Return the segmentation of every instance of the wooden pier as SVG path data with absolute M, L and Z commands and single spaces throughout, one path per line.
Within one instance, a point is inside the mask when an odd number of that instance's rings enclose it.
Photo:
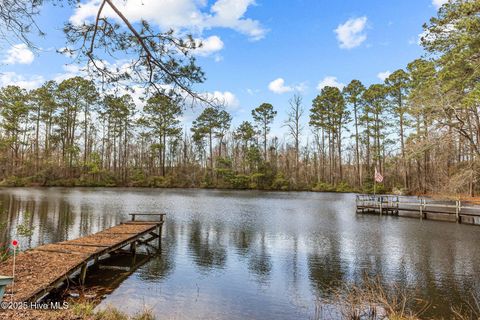
M 414 199 L 413 197 L 405 197 L 393 195 L 356 195 L 356 213 L 372 213 L 382 215 L 399 215 L 413 217 L 417 217 L 421 219 L 426 219 L 450 221 L 459 223 L 480 224 L 480 206 L 466 205 L 460 201 L 441 201 L 423 198 Z
M 161 242 L 162 227 L 165 220 L 165 214 L 130 214 L 132 220 L 85 237 L 41 246 L 21 253 L 16 256 L 15 278 L 12 293 L 12 286 L 7 286 L 4 301 L 27 302 L 38 302 L 52 291 L 60 287 L 66 282 L 78 277 L 80 284 L 84 284 L 87 270 L 91 266 L 97 264 L 102 257 L 119 251 L 127 247 L 134 254 L 138 244 L 151 245 L 150 241 L 157 240 L 157 247 L 160 248 Z M 11 256 L 6 262 L 0 264 L 0 275 L 12 275 L 13 260 Z M 138 221 L 135 216 L 155 216 L 159 219 L 145 221 Z

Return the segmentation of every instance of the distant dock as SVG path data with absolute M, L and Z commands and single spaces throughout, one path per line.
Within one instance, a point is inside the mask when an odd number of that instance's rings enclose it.
M 480 225 L 480 206 L 466 205 L 460 201 L 441 201 L 423 198 L 413 199 L 410 197 L 404 197 L 393 195 L 367 195 L 363 194 L 356 196 L 356 212 L 364 214 L 369 213 L 384 215 L 399 215 L 424 219 L 438 220 L 470 224 L 476 224 Z
M 80 284 L 84 284 L 87 270 L 90 266 L 98 264 L 101 257 L 121 250 L 127 247 L 134 254 L 138 244 L 145 244 L 151 246 L 150 241 L 157 240 L 157 249 L 161 244 L 162 227 L 165 220 L 165 214 L 130 214 L 132 220 L 94 234 L 82 238 L 44 245 L 28 250 L 17 255 L 13 291 L 11 285 L 6 287 L 5 301 L 26 302 L 35 302 L 39 301 L 51 292 L 78 275 Z M 11 256 L 7 261 L 0 264 L 0 275 L 12 275 L 13 260 Z M 136 220 L 136 216 L 154 216 L 159 219 L 145 221 Z

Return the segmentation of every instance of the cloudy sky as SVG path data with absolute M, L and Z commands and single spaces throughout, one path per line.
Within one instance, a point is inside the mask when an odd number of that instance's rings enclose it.
M 312 100 L 324 85 L 341 87 L 353 79 L 358 79 L 367 84 L 381 82 L 392 71 L 404 67 L 407 63 L 423 54 L 422 48 L 418 44 L 418 38 L 422 30 L 422 24 L 435 15 L 438 8 L 446 0 L 344 0 L 340 1 L 322 0 L 209 0 L 116 0 L 132 21 L 144 18 L 162 30 L 171 28 L 192 34 L 205 44 L 197 53 L 198 61 L 206 73 L 207 81 L 198 88 L 225 100 L 234 118 L 234 125 L 250 118 L 250 110 L 264 102 L 271 102 L 280 114 L 274 125 L 274 131 L 280 130 L 288 105 L 288 101 L 295 91 L 303 96 L 305 109 L 309 110 Z M 77 73 L 79 68 L 68 59 L 55 51 L 66 45 L 61 29 L 64 21 L 80 24 L 84 21 L 93 19 L 99 0 L 87 0 L 77 9 L 45 6 L 42 11 L 39 23 L 48 36 L 35 40 L 40 49 L 34 53 L 21 43 L 2 43 L 0 47 L 0 85 L 15 84 L 31 89 L 50 79 L 62 80 Z

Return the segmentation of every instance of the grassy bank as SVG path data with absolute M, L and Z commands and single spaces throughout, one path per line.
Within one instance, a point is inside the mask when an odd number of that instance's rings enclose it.
M 110 307 L 104 310 L 98 311 L 94 310 L 96 304 L 92 302 L 73 302 L 67 310 L 53 310 L 49 311 L 41 310 L 14 310 L 0 311 L 0 319 L 4 320 L 56 320 L 60 319 L 65 320 L 155 320 L 156 318 L 150 310 L 146 309 L 144 311 L 131 315 L 129 315 L 113 307 Z
M 260 184 L 256 182 L 254 178 L 245 176 L 237 179 L 244 181 L 241 183 L 229 181 L 205 181 L 197 183 L 193 183 L 177 180 L 173 177 L 152 176 L 147 179 L 138 180 L 125 183 L 114 179 L 106 180 L 78 179 L 66 179 L 48 180 L 41 182 L 32 177 L 22 178 L 16 177 L 12 177 L 0 181 L 0 187 L 66 187 L 70 188 L 79 187 L 97 187 L 114 188 L 118 187 L 159 188 L 211 189 L 240 190 L 288 191 L 332 192 L 341 193 L 357 193 L 374 194 L 374 188 L 371 181 L 364 184 L 362 188 L 354 187 L 345 182 L 341 182 L 335 185 L 323 182 L 314 184 L 300 185 L 295 185 L 291 183 L 287 183 L 282 177 L 277 177 L 271 185 Z M 460 200 L 480 204 L 480 196 L 471 196 L 465 193 L 418 193 L 409 192 L 400 188 L 388 188 L 382 184 L 376 184 L 375 191 L 378 194 L 394 194 L 430 197 L 435 199 L 450 200 Z
M 276 175 L 272 177 L 267 177 L 257 174 L 255 175 L 230 175 L 214 178 L 205 177 L 201 179 L 193 180 L 187 180 L 174 176 L 153 176 L 145 177 L 141 176 L 127 181 L 123 181 L 110 177 L 104 177 L 101 179 L 93 179 L 89 177 L 54 179 L 40 179 L 34 176 L 30 177 L 19 177 L 13 176 L 0 181 L 0 187 L 132 187 L 155 188 L 191 188 L 214 189 L 249 190 L 286 191 L 299 191 L 332 192 L 346 193 L 350 192 L 365 193 L 373 193 L 374 189 L 373 182 L 367 181 L 362 188 L 355 187 L 344 181 L 333 184 L 324 182 L 316 183 L 294 183 L 285 178 L 281 175 Z M 375 188 L 377 193 L 396 192 L 403 192 L 399 189 L 389 189 L 382 184 L 377 184 Z
M 429 310 L 434 307 L 429 302 L 418 297 L 417 293 L 392 285 L 385 285 L 377 278 L 370 278 L 366 276 L 362 281 L 362 285 L 353 285 L 345 283 L 338 286 L 327 287 L 323 290 L 323 296 L 316 299 L 313 313 L 310 319 L 316 320 L 335 319 L 358 320 L 381 320 L 385 319 L 396 320 L 443 319 L 459 320 L 480 319 L 480 297 L 473 295 L 465 295 L 465 299 L 462 303 L 451 307 L 450 313 L 437 317 L 428 316 Z M 22 310 L 18 311 L 9 310 L 0 312 L 0 319 L 23 320 L 51 320 L 55 319 L 76 320 L 84 319 L 89 320 L 149 320 L 160 319 L 147 307 L 135 314 L 128 314 L 119 310 L 114 306 L 110 306 L 103 310 L 96 311 L 95 308 L 100 300 L 87 300 L 83 298 L 69 300 L 69 309 L 54 311 Z

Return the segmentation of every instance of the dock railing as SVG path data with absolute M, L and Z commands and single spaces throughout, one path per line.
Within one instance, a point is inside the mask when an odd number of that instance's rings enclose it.
M 136 218 L 138 216 L 156 217 L 155 216 L 159 217 L 159 222 L 162 223 L 166 220 L 165 219 L 166 213 L 131 213 L 129 214 L 131 217 L 131 221 L 137 221 Z M 156 221 L 154 220 L 149 220 L 149 222 Z
M 375 211 L 381 215 L 384 213 L 398 213 L 399 201 L 399 197 L 395 195 L 374 195 L 362 194 L 356 196 L 356 205 L 357 211 L 362 213 Z
M 158 217 L 158 222 L 155 220 L 148 220 L 148 222 L 157 222 L 156 233 L 152 232 L 151 237 L 145 240 L 139 240 L 138 242 L 141 244 L 147 244 L 152 240 L 156 238 L 157 240 L 157 245 L 160 249 L 161 245 L 161 240 L 162 226 L 165 221 L 165 219 L 166 213 L 133 213 L 129 214 L 131 217 L 131 223 L 142 223 L 142 221 L 140 220 L 136 220 L 136 216 Z M 132 253 L 134 253 L 136 249 L 136 245 L 135 243 L 130 248 Z
M 411 212 L 418 213 L 419 219 L 426 219 L 428 215 L 444 215 L 454 217 L 455 222 L 462 223 L 466 216 L 474 223 L 480 223 L 480 206 L 469 205 L 459 200 L 454 201 L 450 200 L 437 200 L 420 197 L 418 198 L 393 195 L 375 195 L 361 194 L 356 196 L 356 209 L 357 213 L 369 213 L 390 214 L 397 215 L 401 212 Z

